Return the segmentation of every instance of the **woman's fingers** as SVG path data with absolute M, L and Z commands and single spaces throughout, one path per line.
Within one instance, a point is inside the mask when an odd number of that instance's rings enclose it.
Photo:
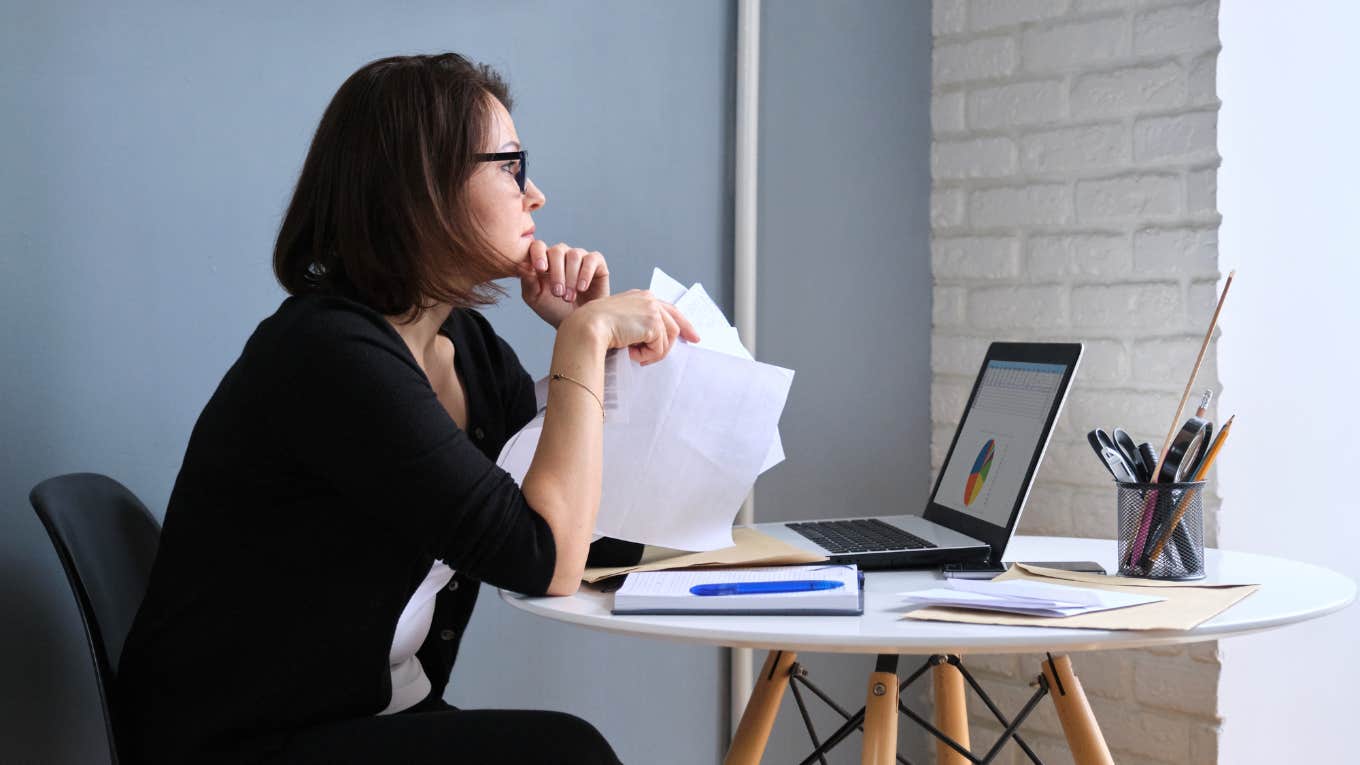
M 646 340 L 643 355 L 646 359 L 643 365 L 659 362 L 667 356 L 680 332 L 678 324 L 667 310 L 659 310 L 653 317 L 651 327 Z
M 593 293 L 595 297 L 601 297 L 608 292 L 602 293 L 599 288 L 600 283 L 607 284 L 608 271 L 603 255 L 597 251 L 586 252 L 581 261 L 579 273 L 575 283 L 577 297 Z
M 664 329 L 655 329 L 647 334 L 647 339 L 642 341 L 642 366 L 650 366 L 666 357 L 666 337 Z
M 673 348 L 678 339 L 683 338 L 690 342 L 699 342 L 700 338 L 694 326 L 679 309 L 644 290 L 630 290 L 611 297 L 603 297 L 588 304 L 588 308 L 610 318 L 613 328 L 611 347 L 628 347 L 629 358 L 645 366 L 663 360 Z M 583 271 L 589 273 L 594 253 L 588 253 Z
M 540 240 L 535 240 L 531 242 L 526 260 L 519 265 L 518 273 L 520 277 L 523 296 L 524 300 L 532 305 L 539 300 L 546 286 L 541 274 L 545 271 L 547 266 L 545 254 L 547 248 L 546 243 Z
M 548 272 L 549 266 L 546 253 L 548 249 L 546 242 L 542 240 L 533 240 L 530 245 L 529 254 L 534 271 L 538 274 L 544 274 Z
M 644 314 L 638 317 L 640 334 L 638 340 L 633 346 L 639 350 L 637 359 L 641 365 L 645 366 L 660 360 L 658 341 L 662 334 L 658 318 L 650 306 L 644 304 L 642 307 Z
M 530 244 L 529 261 L 532 271 L 538 276 L 539 286 L 536 295 L 545 290 L 564 301 L 574 303 L 585 294 L 591 300 L 608 296 L 608 266 L 602 253 L 573 247 L 561 242 L 551 246 L 540 240 L 535 240 Z
M 681 331 L 676 321 L 672 316 L 670 312 L 663 310 L 660 315 L 665 327 L 665 353 L 668 354 L 670 349 L 674 344 Z
M 541 290 L 541 284 L 531 258 L 517 265 L 516 272 L 520 280 L 524 300 L 531 304 L 536 301 Z
M 563 282 L 564 290 L 563 299 L 569 302 L 574 301 L 577 293 L 577 287 L 582 261 L 588 252 L 579 248 L 570 248 L 564 253 L 563 268 Z
M 672 304 L 662 302 L 663 306 L 668 314 L 674 321 L 679 328 L 680 334 L 683 338 L 692 343 L 700 342 L 700 337 L 690 321 L 685 317 L 681 311 Z
M 563 242 L 547 248 L 546 255 L 548 269 L 546 277 L 551 293 L 555 296 L 569 302 L 574 301 L 578 290 L 577 286 L 580 276 L 581 261 L 588 253 L 583 249 L 570 247 Z
M 563 281 L 564 262 L 565 254 L 569 248 L 564 243 L 559 243 L 548 248 L 546 255 L 548 264 L 547 279 L 549 289 L 554 296 L 561 297 L 566 293 Z

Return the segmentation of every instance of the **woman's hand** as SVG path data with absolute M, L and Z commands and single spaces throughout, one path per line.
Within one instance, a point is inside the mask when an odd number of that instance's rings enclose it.
M 572 314 L 571 322 L 594 327 L 605 340 L 608 348 L 628 348 L 630 357 L 644 366 L 664 359 L 679 336 L 690 342 L 699 342 L 700 338 L 689 320 L 673 305 L 657 298 L 648 290 L 631 290 L 620 294 L 596 300 Z
M 590 302 L 610 295 L 608 266 L 601 253 L 568 246 L 564 242 L 548 247 L 545 241 L 535 240 L 530 244 L 529 257 L 519 268 L 523 301 L 556 330 L 563 321 L 580 307 Z

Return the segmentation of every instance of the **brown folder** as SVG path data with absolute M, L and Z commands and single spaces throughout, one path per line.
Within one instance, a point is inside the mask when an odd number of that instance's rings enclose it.
M 596 567 L 584 569 L 583 580 L 588 583 L 595 583 L 607 578 L 636 571 L 653 571 L 695 567 L 795 565 L 823 561 L 828 558 L 800 549 L 748 527 L 733 527 L 734 546 L 712 551 L 687 553 L 683 552 L 631 566 L 615 567 Z

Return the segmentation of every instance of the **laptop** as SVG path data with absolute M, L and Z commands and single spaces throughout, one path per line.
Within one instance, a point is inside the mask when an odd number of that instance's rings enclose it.
M 756 529 L 791 545 L 827 556 L 833 563 L 858 564 L 863 569 L 887 569 L 969 562 L 999 562 L 1014 531 L 1074 377 L 1084 347 L 1078 343 L 994 343 L 990 344 L 923 514 L 755 524 Z

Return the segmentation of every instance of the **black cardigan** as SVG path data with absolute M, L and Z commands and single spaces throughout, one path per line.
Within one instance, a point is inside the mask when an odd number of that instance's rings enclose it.
M 440 330 L 455 343 L 455 364 L 465 386 L 469 422 L 465 432 L 450 419 L 401 337 L 382 316 L 357 303 L 336 297 L 290 297 L 253 334 L 196 422 L 170 501 L 148 591 L 123 650 L 115 696 L 118 731 L 134 762 L 247 761 L 281 746 L 292 731 L 321 722 L 376 714 L 391 700 L 389 653 L 398 616 L 437 557 L 458 572 L 436 599 L 432 628 L 417 655 L 433 686 L 429 699 L 441 699 L 481 582 L 529 594 L 543 594 L 555 568 L 555 546 L 550 529 L 495 460 L 505 441 L 536 414 L 533 383 L 508 345 L 475 310 L 455 310 Z M 636 562 L 642 546 L 615 543 L 591 548 L 594 563 L 608 545 L 611 564 Z

